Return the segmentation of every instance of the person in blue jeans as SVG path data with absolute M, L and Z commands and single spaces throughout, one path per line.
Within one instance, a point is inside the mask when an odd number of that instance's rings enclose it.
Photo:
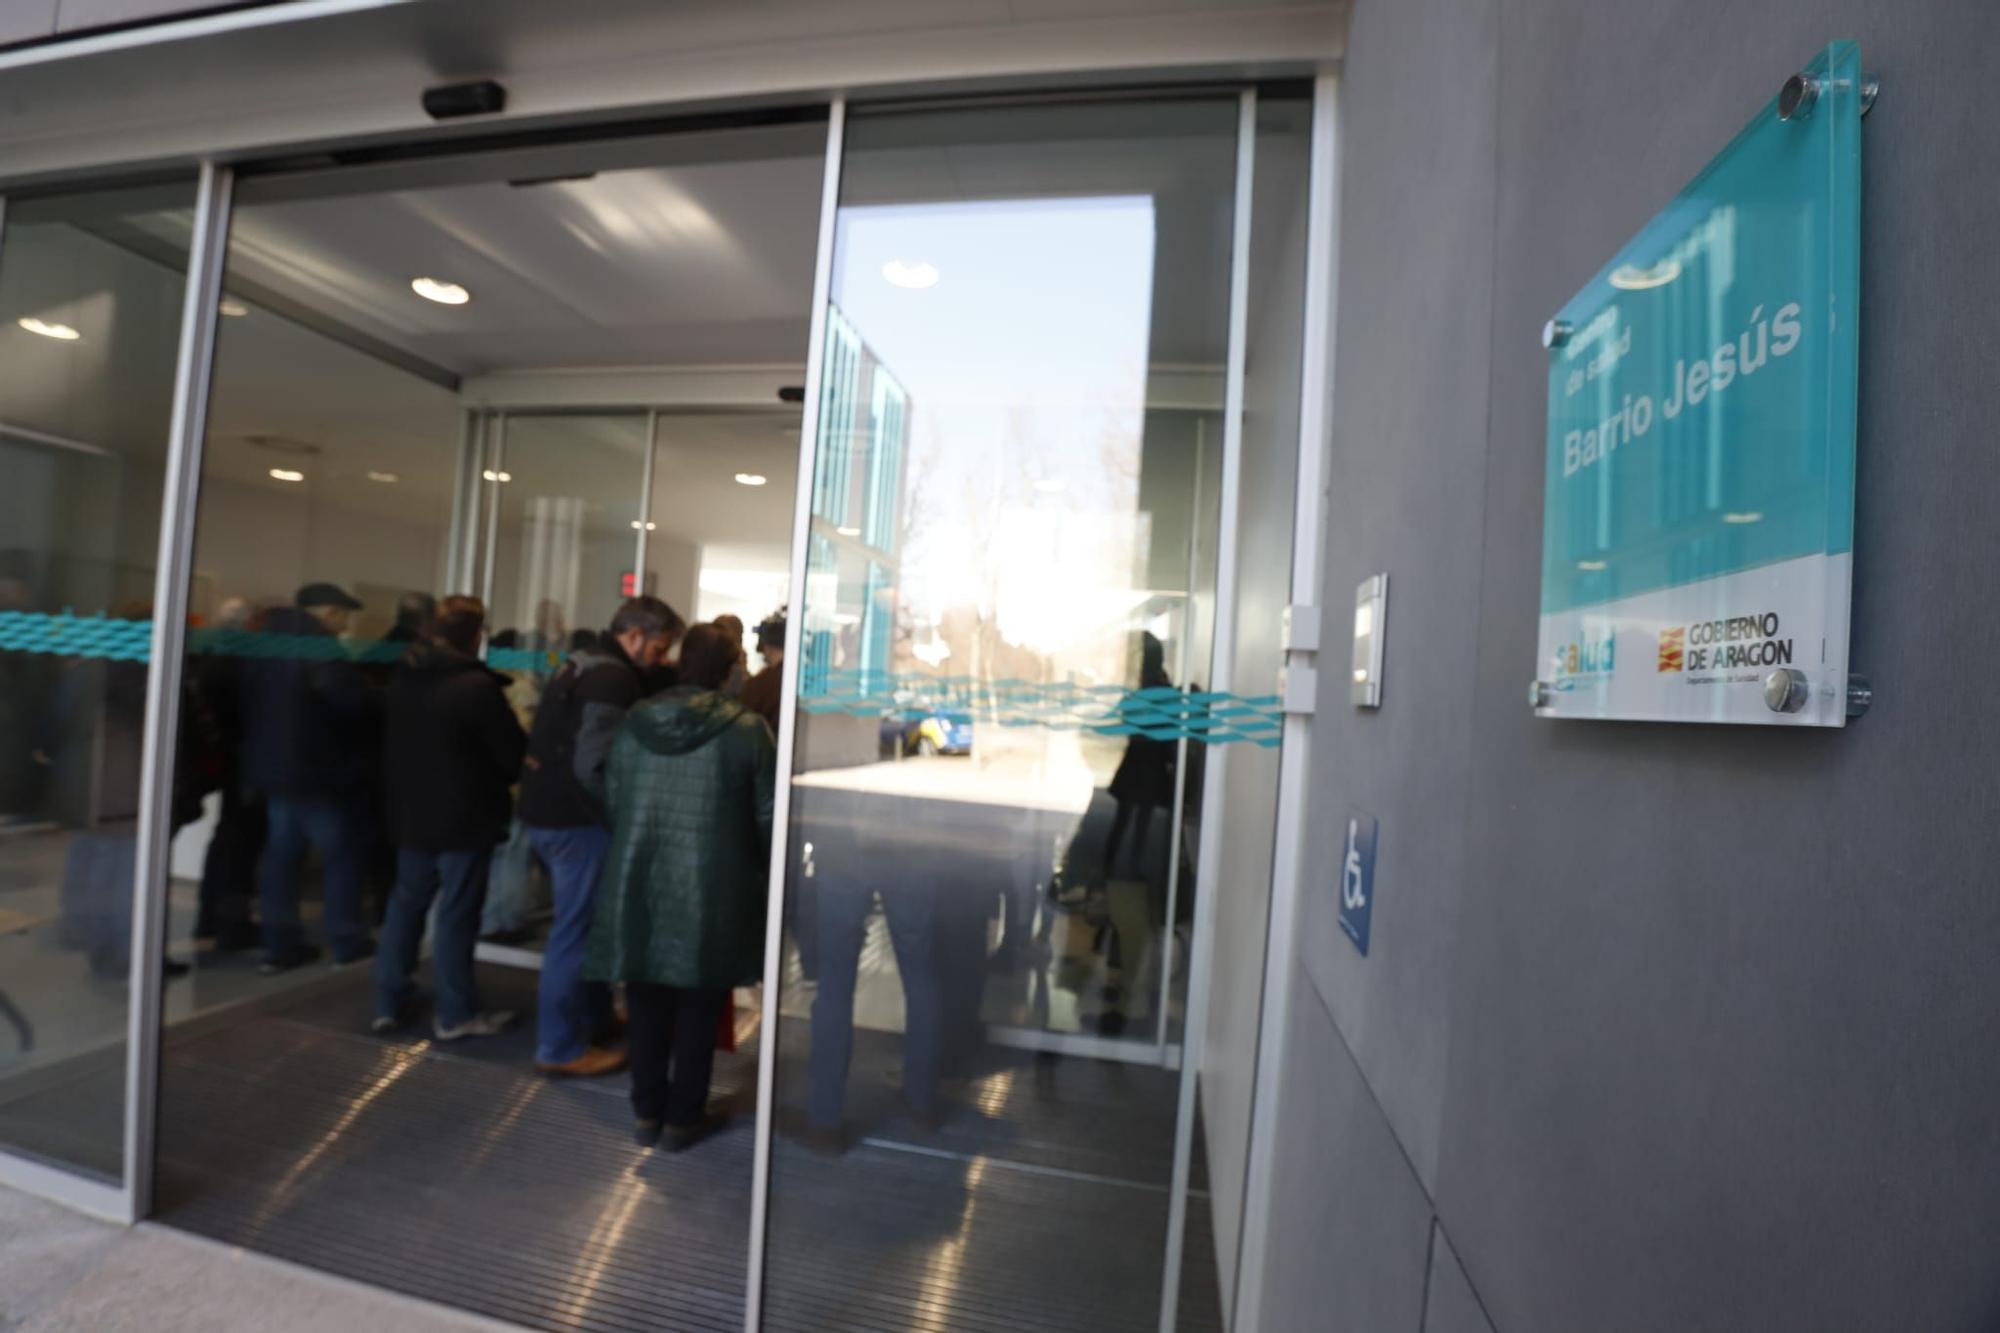
M 539 979 L 536 1068 L 549 1076 L 588 1077 L 613 1073 L 625 1067 L 624 1052 L 592 1042 L 612 1026 L 610 988 L 584 979 L 596 890 L 611 839 L 605 796 L 605 771 L 612 743 L 631 708 L 644 696 L 674 683 L 666 661 L 686 623 L 658 597 L 638 597 L 623 603 L 602 637 L 573 651 L 544 689 L 530 738 L 520 797 L 520 815 L 535 851 L 549 871 L 555 913 Z
M 245 659 L 238 705 L 241 711 L 241 770 L 244 787 L 267 798 L 268 834 L 257 878 L 266 974 L 281 972 L 318 958 L 319 950 L 306 944 L 299 913 L 298 882 L 308 848 L 318 851 L 322 861 L 326 936 L 337 962 L 364 960 L 375 951 L 362 916 L 361 900 L 374 764 L 370 737 L 380 714 L 380 695 L 346 654 L 338 637 L 361 604 L 335 585 L 315 582 L 300 589 L 293 607 L 273 609 L 262 618 L 260 652 Z
M 432 1031 L 441 1042 L 491 1035 L 511 1025 L 512 1013 L 483 1011 L 476 984 L 474 954 L 494 849 L 506 836 L 512 817 L 511 787 L 519 776 L 527 740 L 505 697 L 505 678 L 486 668 L 478 656 L 485 608 L 476 597 L 446 597 L 428 634 L 406 650 L 388 686 L 383 780 L 396 850 L 396 881 L 386 911 L 375 969 L 375 1032 L 390 1033 L 407 1021 L 426 918 L 434 905 L 433 964 L 437 984 Z

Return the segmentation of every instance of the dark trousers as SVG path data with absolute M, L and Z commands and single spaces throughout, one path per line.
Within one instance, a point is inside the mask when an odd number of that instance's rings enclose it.
M 260 904 L 265 950 L 275 961 L 295 956 L 303 942 L 298 896 L 298 881 L 309 846 L 321 856 L 325 931 L 336 961 L 349 961 L 367 941 L 369 934 L 362 920 L 361 896 L 365 856 L 366 822 L 354 800 L 337 798 L 273 797 L 268 801 L 268 834 L 260 872 Z
M 632 1102 L 635 1118 L 680 1128 L 700 1123 L 706 1110 L 720 1020 L 732 998 L 731 989 L 694 989 L 630 981 L 626 986 L 628 1055 L 632 1079 Z
M 852 1050 L 858 964 L 876 891 L 845 877 L 824 874 L 817 881 L 818 983 L 811 1016 L 810 1119 L 817 1128 L 836 1129 L 840 1126 Z M 927 1114 L 933 1109 L 945 1028 L 944 1002 L 937 952 L 936 886 L 929 882 L 884 884 L 879 891 L 905 997 L 904 1095 L 914 1110 Z
M 267 834 L 267 817 L 262 799 L 245 794 L 232 782 L 223 788 L 219 818 L 205 853 L 200 890 L 196 935 L 240 945 L 251 930 L 252 905 L 257 893 L 257 867 Z
M 435 900 L 437 913 L 433 927 L 433 968 L 436 979 L 435 1019 L 438 1026 L 451 1029 L 467 1022 L 481 1011 L 473 962 L 492 853 L 490 849 L 435 853 L 406 848 L 399 850 L 397 880 L 387 909 L 374 970 L 377 1016 L 399 1018 L 411 998 L 411 979 L 417 967 L 426 919 Z

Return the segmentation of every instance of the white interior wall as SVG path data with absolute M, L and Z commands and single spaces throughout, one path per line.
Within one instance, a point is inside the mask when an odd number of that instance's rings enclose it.
M 209 618 L 222 598 L 240 596 L 258 600 L 289 600 L 303 582 L 326 580 L 346 586 L 437 592 L 448 529 L 448 512 L 428 521 L 318 503 L 305 489 L 291 492 L 211 476 L 203 482 L 195 555 L 194 614 Z M 367 620 L 392 613 L 392 608 L 368 606 Z

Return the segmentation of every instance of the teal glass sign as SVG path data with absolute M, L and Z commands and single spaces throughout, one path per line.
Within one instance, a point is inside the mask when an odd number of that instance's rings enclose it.
M 1839 726 L 1845 724 L 1853 526 L 1859 272 L 1860 134 L 1864 82 L 1857 45 L 1840 41 L 1829 46 L 1559 312 L 1549 329 L 1547 437 L 1537 712 L 1552 717 Z

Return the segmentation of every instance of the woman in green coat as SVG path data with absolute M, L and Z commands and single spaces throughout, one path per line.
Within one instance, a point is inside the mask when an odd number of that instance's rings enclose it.
M 705 1111 L 717 1033 L 735 986 L 753 983 L 761 976 L 775 773 L 775 745 L 764 719 L 717 691 L 737 662 L 737 646 L 712 624 L 690 628 L 681 644 L 680 684 L 632 709 L 615 739 L 607 767 L 607 798 L 613 837 L 597 891 L 587 977 L 626 985 L 633 1109 L 640 1146 L 688 1147 L 722 1124 Z

